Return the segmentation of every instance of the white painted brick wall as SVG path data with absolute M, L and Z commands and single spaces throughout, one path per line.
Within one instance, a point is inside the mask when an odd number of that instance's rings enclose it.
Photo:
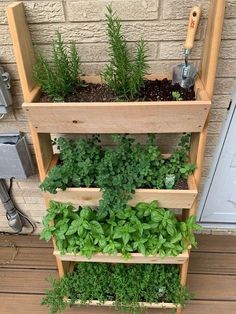
M 182 47 L 185 36 L 189 10 L 193 4 L 202 4 L 203 14 L 194 49 L 191 58 L 197 65 L 201 56 L 210 0 L 184 0 L 180 1 L 170 0 L 60 0 L 51 1 L 29 0 L 24 2 L 34 44 L 47 55 L 50 55 L 50 45 L 57 29 L 61 32 L 66 42 L 75 41 L 81 57 L 83 70 L 86 74 L 99 73 L 104 67 L 105 63 L 108 59 L 106 29 L 104 20 L 105 6 L 111 2 L 123 21 L 124 33 L 129 42 L 129 48 L 133 49 L 137 40 L 142 36 L 148 43 L 150 70 L 164 76 L 170 75 L 172 67 L 180 62 L 182 58 Z M 227 110 L 233 87 L 236 83 L 236 0 L 227 0 L 224 28 L 212 110 L 210 115 L 209 134 L 207 139 L 206 156 L 203 174 L 203 180 L 207 175 L 215 147 L 217 143 L 221 127 Z M 21 88 L 17 71 L 5 14 L 6 6 L 12 1 L 8 0 L 1 0 L 0 5 L 0 63 L 10 72 L 12 79 L 12 90 L 14 102 L 14 111 L 0 122 L 0 132 L 19 130 L 25 133 L 31 149 L 33 151 L 31 136 L 29 132 L 28 125 L 21 107 L 23 100 Z M 27 180 L 15 182 L 13 188 L 13 196 L 18 206 L 37 222 L 40 222 L 45 212 L 44 202 L 41 193 L 38 188 L 39 180 L 37 174 Z M 176 137 L 172 135 L 158 135 L 158 143 L 164 152 L 168 152 L 176 143 Z M 0 231 L 11 231 L 7 225 L 4 210 L 0 207 Z M 103 141 L 109 143 L 109 139 L 103 138 Z M 142 135 L 139 140 L 145 141 Z M 41 229 L 40 223 L 37 232 Z

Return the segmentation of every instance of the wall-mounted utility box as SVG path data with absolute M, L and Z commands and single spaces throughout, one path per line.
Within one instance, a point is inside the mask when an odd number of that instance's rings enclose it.
M 1 133 L 0 136 L 0 178 L 6 179 L 9 178 L 14 177 L 17 179 L 24 179 L 35 173 L 34 172 L 34 166 L 32 158 L 30 153 L 28 147 L 25 137 L 18 133 L 10 133 L 12 134 Z
M 10 111 L 11 106 L 13 101 L 12 102 L 12 97 L 10 91 L 10 78 L 8 73 L 4 71 L 4 70 L 0 65 L 0 114 L 5 114 Z

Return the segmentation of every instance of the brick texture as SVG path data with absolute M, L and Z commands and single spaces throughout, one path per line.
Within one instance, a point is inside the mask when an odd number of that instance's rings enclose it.
M 114 9 L 122 20 L 154 20 L 158 18 L 158 0 L 118 0 L 114 1 L 106 0 L 99 1 L 95 0 L 87 0 L 83 1 L 79 0 L 76 1 L 72 0 L 68 0 L 67 3 L 67 12 L 69 21 L 75 22 L 88 21 L 101 21 L 105 20 L 106 6 L 111 3 Z
M 57 0 L 52 1 L 32 0 L 24 1 L 33 42 L 46 56 L 50 57 L 50 45 L 54 39 L 55 31 L 59 30 L 62 34 L 65 42 L 75 41 L 81 57 L 83 71 L 87 74 L 100 74 L 108 60 L 106 28 L 104 19 L 105 7 L 110 1 L 122 20 L 124 33 L 129 43 L 130 51 L 134 50 L 136 41 L 142 37 L 148 42 L 148 58 L 150 66 L 150 72 L 154 72 L 161 76 L 171 76 L 172 69 L 175 65 L 180 63 L 183 58 L 182 50 L 186 32 L 189 10 L 194 5 L 199 3 L 202 7 L 202 17 L 194 48 L 191 57 L 193 63 L 198 67 L 202 54 L 204 37 L 207 21 L 210 0 L 185 0 L 179 1 L 169 0 Z M 215 90 L 213 100 L 213 106 L 210 114 L 206 153 L 202 183 L 207 176 L 211 162 L 233 89 L 236 84 L 236 0 L 227 0 L 225 18 Z M 12 80 L 12 91 L 14 102 L 13 111 L 0 121 L 0 132 L 9 132 L 17 130 L 25 133 L 30 149 L 33 153 L 32 141 L 27 122 L 21 107 L 23 100 L 21 88 L 5 14 L 5 9 L 11 0 L 2 0 L 0 4 L 0 63 L 10 73 Z M 38 188 L 39 182 L 38 176 L 36 175 L 28 179 L 14 182 L 13 189 L 13 197 L 18 207 L 22 210 L 37 223 L 37 234 L 41 229 L 41 223 L 42 217 L 46 212 L 41 192 Z M 157 135 L 157 142 L 164 154 L 172 151 L 178 141 L 179 136 L 172 134 Z M 8 226 L 3 209 L 0 204 L 0 231 L 12 231 Z M 102 136 L 103 143 L 108 145 L 111 143 L 109 137 Z M 145 136 L 138 136 L 141 142 L 145 142 Z

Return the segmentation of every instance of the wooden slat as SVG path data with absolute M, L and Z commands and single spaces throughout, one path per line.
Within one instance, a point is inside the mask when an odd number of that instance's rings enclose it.
M 51 248 L 20 248 L 18 253 L 14 261 L 13 262 L 9 264 L 4 264 L 0 266 L 3 268 L 25 268 L 52 269 L 56 269 L 56 263 L 55 258 L 53 255 L 53 249 Z M 0 264 L 4 261 L 9 260 L 12 258 L 13 253 L 13 249 L 4 247 L 0 249 Z
M 236 236 L 230 235 L 213 235 L 201 234 L 197 234 L 196 237 L 198 243 L 198 247 L 192 251 L 196 250 L 199 252 L 213 252 L 232 253 L 236 253 L 236 244 L 235 246 L 236 240 Z
M 46 289 L 50 287 L 50 285 L 47 279 L 50 276 L 56 278 L 59 276 L 56 270 L 37 270 L 39 269 L 31 270 L 26 270 L 4 269 L 0 269 L 0 293 L 20 293 L 35 294 L 37 293 L 44 294 Z
M 26 19 L 24 12 L 24 6 L 22 2 L 16 2 L 10 4 L 7 9 L 7 13 L 9 29 L 12 37 L 13 45 L 17 66 L 22 88 L 25 102 L 30 102 L 34 100 L 40 89 L 36 84 L 33 77 L 33 66 L 35 62 L 35 59 L 33 47 Z
M 124 259 L 120 253 L 115 256 L 108 255 L 99 253 L 94 255 L 91 259 L 87 259 L 87 258 L 78 254 L 72 254 L 68 253 L 64 255 L 61 255 L 59 251 L 54 250 L 54 255 L 61 259 L 63 261 L 71 261 L 76 262 L 80 261 L 93 262 L 118 263 L 124 263 L 133 264 L 131 263 L 140 264 L 183 264 L 187 259 L 188 261 L 189 256 L 188 252 L 185 252 L 175 257 L 173 256 L 162 258 L 159 255 L 155 256 L 144 256 L 141 254 L 137 253 L 133 253 L 131 254 L 131 258 L 127 260 Z
M 189 288 L 191 293 L 193 293 L 193 299 L 200 300 L 213 300 L 232 301 L 236 301 L 236 295 L 235 291 L 236 283 L 236 276 L 228 275 L 218 275 L 196 274 L 189 274 L 188 277 L 187 284 Z
M 210 301 L 192 300 L 183 311 L 182 313 L 185 314 L 234 314 L 235 312 L 236 306 L 236 302 L 232 301 Z
M 222 274 L 231 274 L 236 275 L 236 254 L 232 253 L 204 253 L 192 252 L 190 261 L 189 270 L 190 273 Z
M 172 303 L 146 303 L 144 302 L 139 304 L 142 306 L 144 306 L 148 308 L 159 309 L 173 309 L 177 307 L 179 307 Z M 103 304 L 99 306 L 104 307 L 108 307 L 112 306 L 113 302 L 112 301 L 108 301 Z M 97 306 L 97 301 L 92 301 L 88 304 L 91 306 Z M 76 302 L 76 304 L 81 304 L 78 302 Z
M 158 200 L 160 206 L 168 208 L 180 208 L 178 209 L 186 208 L 186 209 L 191 207 L 197 195 L 197 189 L 189 190 L 169 190 L 147 189 L 137 189 L 133 197 L 129 202 L 130 205 L 135 205 L 140 202 L 150 202 L 154 200 Z M 54 200 L 60 202 L 67 202 L 71 203 L 76 206 L 78 205 L 83 206 L 98 206 L 102 195 L 99 188 L 68 188 L 64 191 L 58 190 L 57 194 L 45 193 L 47 200 Z
M 33 248 L 52 248 L 52 243 L 51 241 L 47 242 L 43 240 L 40 240 L 38 235 L 0 235 L 0 247 L 9 245 L 8 244 L 8 243 L 12 243 L 16 245 L 16 247 L 20 248 L 24 247 Z
M 28 119 L 39 133 L 84 133 L 91 134 L 98 133 L 102 134 L 111 133 L 170 133 L 193 132 L 200 132 L 204 126 L 210 106 L 210 101 L 183 101 L 179 102 L 138 102 L 96 103 L 25 103 L 23 106 Z

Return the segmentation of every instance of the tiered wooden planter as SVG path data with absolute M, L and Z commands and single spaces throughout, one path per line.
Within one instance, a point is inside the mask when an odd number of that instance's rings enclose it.
M 12 36 L 14 49 L 25 101 L 23 106 L 29 122 L 41 180 L 45 178 L 50 168 L 57 163 L 57 157 L 53 153 L 50 135 L 56 133 L 99 134 L 114 133 L 128 133 L 132 134 L 151 133 L 173 133 L 192 132 L 190 160 L 197 164 L 197 169 L 188 180 L 188 190 L 171 190 L 137 189 L 130 204 L 135 204 L 141 201 L 149 202 L 157 199 L 162 207 L 182 209 L 182 220 L 196 213 L 196 198 L 198 191 L 207 131 L 207 124 L 213 91 L 222 26 L 224 15 L 224 0 L 214 0 L 210 9 L 201 73 L 195 84 L 196 101 L 150 102 L 84 103 L 38 103 L 40 90 L 33 80 L 32 69 L 35 59 L 30 35 L 24 13 L 24 5 L 19 2 L 10 4 L 7 11 L 10 31 Z M 65 191 L 60 191 L 56 194 L 45 193 L 46 206 L 51 199 L 64 202 L 70 202 L 76 205 L 97 205 L 102 193 L 96 188 L 69 188 Z M 103 254 L 97 254 L 90 260 L 78 254 L 69 254 L 61 255 L 55 246 L 54 254 L 56 257 L 60 276 L 73 269 L 74 262 L 83 261 L 117 263 L 127 263 L 120 255 L 110 256 Z M 140 254 L 132 254 L 132 259 L 128 263 L 180 264 L 181 273 L 181 283 L 185 286 L 188 268 L 189 250 L 178 256 L 162 258 L 158 256 L 145 257 Z M 182 308 L 177 305 L 165 303 L 144 305 L 155 308 L 175 308 L 179 314 Z M 94 82 L 100 79 L 95 77 L 86 77 L 87 81 Z M 110 306 L 112 302 L 107 302 L 103 305 Z M 96 305 L 96 300 L 91 304 Z

